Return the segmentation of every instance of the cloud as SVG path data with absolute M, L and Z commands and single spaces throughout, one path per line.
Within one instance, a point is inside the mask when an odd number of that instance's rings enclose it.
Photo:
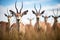
M 50 0 L 38 0 L 41 2 L 52 1 Z
M 32 13 L 31 11 L 36 9 L 33 8 L 34 3 L 39 3 L 38 1 L 36 2 L 36 1 L 33 2 L 32 0 L 31 3 L 27 1 L 26 2 L 24 2 L 24 7 L 22 11 L 23 12 L 23 11 L 28 9 L 29 11 L 27 16 L 22 17 L 23 20 L 22 21 L 26 23 L 26 21 L 27 21 L 27 23 L 29 23 L 29 21 L 27 20 L 28 15 L 30 15 L 30 14 L 34 16 L 30 16 L 35 18 L 35 17 Z M 12 4 L 7 6 L 2 6 L 2 5 L 0 5 L 0 21 L 7 21 L 7 18 L 4 15 L 5 12 L 7 14 L 7 7 L 9 11 L 10 9 L 16 12 L 16 10 L 15 10 L 15 4 Z M 42 10 L 46 10 L 46 12 L 44 14 L 47 13 L 47 15 L 52 15 L 53 14 L 52 11 L 48 11 L 48 9 L 55 9 L 55 8 L 60 8 L 60 4 L 57 4 L 52 6 L 50 5 L 50 6 L 49 5 L 48 6 L 43 6 L 41 12 Z M 19 2 L 17 3 L 17 7 L 18 9 L 21 8 L 21 2 Z M 12 22 L 13 20 L 15 21 L 14 18 L 12 18 Z M 37 21 L 34 19 L 34 21 Z M 42 18 L 40 19 L 41 20 L 41 19 L 43 20 Z M 49 22 L 51 21 L 48 20 Z M 28 6 L 30 6 L 29 8 Z M 37 9 L 39 9 L 39 7 Z M 33 21 L 32 23 L 34 23 Z M 60 13 L 60 10 L 59 13 Z M 27 5 L 29 5 L 27 6 Z M 40 1 L 40 0 L 39 0 Z M 9 12 L 10 13 L 10 12 Z M 60 15 L 60 14 L 59 14 Z M 51 20 L 51 19 L 50 19 Z M 58 19 L 59 20 L 59 19 Z M 59 21 L 60 22 L 60 21 Z
M 6 13 L 6 8 L 2 6 L 0 6 L 0 21 L 5 20 L 6 22 L 6 16 L 5 18 L 4 13 Z

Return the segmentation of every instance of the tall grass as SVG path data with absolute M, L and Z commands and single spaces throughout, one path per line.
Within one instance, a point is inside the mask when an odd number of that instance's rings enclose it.
M 25 34 L 21 33 L 20 33 L 15 29 L 11 30 L 8 34 L 8 32 L 3 33 L 1 28 L 0 31 L 0 40 L 60 40 L 60 29 L 58 28 L 57 27 L 54 31 L 52 28 L 50 32 L 46 31 L 46 32 L 41 30 L 37 32 L 38 31 L 34 31 L 37 30 L 32 27 L 28 28 L 26 26 L 26 30 Z

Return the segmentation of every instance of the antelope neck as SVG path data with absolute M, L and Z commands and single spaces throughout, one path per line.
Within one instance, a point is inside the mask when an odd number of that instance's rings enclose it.
M 39 21 L 39 17 L 35 18 L 37 19 L 37 24 Z

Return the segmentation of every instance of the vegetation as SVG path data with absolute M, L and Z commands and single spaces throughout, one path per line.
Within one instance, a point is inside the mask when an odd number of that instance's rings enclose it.
M 14 29 L 9 32 L 7 32 L 3 33 L 1 28 L 0 31 L 0 40 L 60 40 L 60 29 L 58 28 L 57 27 L 54 31 L 52 28 L 49 34 L 47 30 L 47 32 L 43 31 L 42 32 L 42 28 L 40 31 L 36 32 L 38 31 L 34 31 L 36 30 L 32 27 L 29 28 L 29 30 L 26 26 L 26 31 L 24 35 L 21 33 L 17 33 L 19 32 L 15 29 Z

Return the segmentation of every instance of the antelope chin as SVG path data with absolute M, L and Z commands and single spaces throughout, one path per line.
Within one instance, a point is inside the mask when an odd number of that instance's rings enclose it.
M 21 19 L 20 15 L 18 18 L 17 16 L 17 19 Z
M 37 16 L 38 19 L 40 16 Z
M 9 17 L 8 19 L 10 19 Z

